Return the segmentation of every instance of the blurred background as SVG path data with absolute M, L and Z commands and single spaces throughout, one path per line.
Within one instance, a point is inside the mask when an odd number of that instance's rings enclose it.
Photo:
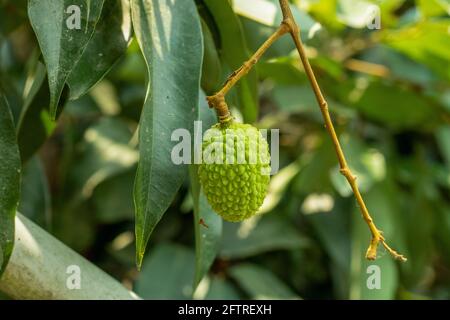
M 194 299 L 286 298 L 325 299 L 450 299 L 450 2 L 446 0 L 313 0 L 291 1 L 312 66 L 327 100 L 343 147 L 371 213 L 391 246 L 407 256 L 408 262 L 398 263 L 381 247 L 376 262 L 365 261 L 364 255 L 370 240 L 368 228 L 362 220 L 349 187 L 339 172 L 336 157 L 311 89 L 289 37 L 285 36 L 271 48 L 244 81 L 255 91 L 254 105 L 242 98 L 241 88 L 233 89 L 229 101 L 237 118 L 255 123 L 260 128 L 280 128 L 280 171 L 272 178 L 268 196 L 259 216 L 238 224 L 224 223 L 220 251 L 208 275 L 194 293 L 192 287 L 195 263 L 193 204 L 187 180 L 152 235 L 141 273 L 135 267 L 133 186 L 138 156 L 136 130 L 145 94 L 146 67 L 134 38 L 104 78 L 86 95 L 66 103 L 57 123 L 51 122 L 43 106 L 48 106 L 48 85 L 30 91 L 28 81 L 31 67 L 39 60 L 39 48 L 27 17 L 25 1 L 0 0 L 0 85 L 7 96 L 17 122 L 23 105 L 27 106 L 29 115 L 21 120 L 19 139 L 24 167 L 20 211 L 59 239 L 145 298 Z M 277 0 L 229 0 L 230 11 L 223 11 L 221 16 L 202 0 L 195 2 L 202 18 L 205 52 L 203 65 L 201 106 L 207 109 L 203 94 L 211 94 L 277 27 L 281 19 Z M 367 267 L 377 264 L 381 271 L 381 290 L 367 288 Z

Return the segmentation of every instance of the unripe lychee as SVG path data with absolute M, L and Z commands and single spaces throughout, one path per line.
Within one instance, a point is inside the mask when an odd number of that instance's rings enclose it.
M 267 142 L 256 128 L 247 124 L 232 123 L 225 124 L 216 124 L 206 131 L 203 138 L 202 151 L 203 158 L 202 163 L 199 167 L 199 177 L 205 194 L 213 210 L 222 216 L 224 220 L 235 222 L 241 221 L 254 215 L 262 204 L 266 195 L 270 176 L 270 156 Z

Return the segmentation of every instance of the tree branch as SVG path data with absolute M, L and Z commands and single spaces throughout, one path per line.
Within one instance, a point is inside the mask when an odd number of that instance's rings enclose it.
M 233 119 L 232 118 L 227 105 L 225 101 L 225 96 L 232 87 L 244 76 L 245 76 L 258 61 L 261 57 L 274 42 L 289 31 L 288 27 L 282 23 L 277 29 L 246 62 L 229 76 L 221 90 L 211 96 L 207 96 L 207 100 L 211 108 L 215 108 L 219 118 L 220 123 L 224 123 L 229 121 Z
M 377 228 L 372 219 L 359 190 L 356 180 L 356 176 L 353 175 L 348 165 L 337 136 L 328 109 L 328 105 L 322 93 L 313 71 L 306 55 L 300 36 L 299 28 L 294 19 L 287 0 L 279 0 L 283 15 L 283 24 L 287 25 L 291 36 L 295 44 L 304 68 L 313 90 L 324 120 L 326 128 L 332 140 L 338 159 L 341 173 L 347 180 L 353 191 L 363 217 L 368 226 L 372 236 L 372 240 L 366 253 L 366 258 L 370 260 L 376 259 L 377 255 L 377 247 L 380 242 L 393 257 L 401 261 L 407 261 L 405 257 L 389 247 L 384 238 L 381 231 Z
M 207 97 L 208 102 L 210 107 L 215 108 L 221 123 L 225 123 L 232 120 L 232 118 L 225 100 L 225 96 L 228 92 L 241 78 L 247 74 L 271 45 L 284 34 L 289 33 L 293 40 L 300 57 L 303 66 L 312 88 L 323 117 L 327 131 L 331 137 L 338 160 L 340 168 L 340 172 L 347 180 L 352 189 L 361 212 L 363 218 L 367 224 L 371 233 L 372 237 L 369 247 L 366 253 L 366 258 L 370 260 L 376 259 L 378 245 L 381 243 L 386 250 L 396 259 L 403 261 L 407 260 L 405 257 L 394 250 L 387 244 L 381 232 L 374 223 L 363 199 L 356 182 L 356 178 L 351 171 L 348 165 L 332 122 L 327 103 L 322 93 L 306 54 L 303 44 L 300 37 L 300 29 L 295 21 L 287 0 L 279 0 L 280 5 L 282 12 L 283 20 L 277 29 L 263 44 L 254 54 L 251 58 L 229 76 L 222 89 L 215 94 Z

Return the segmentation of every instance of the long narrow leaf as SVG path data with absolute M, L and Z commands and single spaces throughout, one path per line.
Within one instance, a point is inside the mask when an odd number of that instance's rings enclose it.
M 14 238 L 14 219 L 19 199 L 20 187 L 20 170 L 21 164 L 12 115 L 7 102 L 1 92 L 0 95 L 0 276 L 8 263 L 13 248 Z
M 133 0 L 131 5 L 133 25 L 137 39 L 147 64 L 149 78 L 146 97 L 140 121 L 139 138 L 140 159 L 135 181 L 134 198 L 136 213 L 136 233 L 137 265 L 141 264 L 147 243 L 154 228 L 168 208 L 186 175 L 188 167 L 181 165 L 175 165 L 171 158 L 171 151 L 176 142 L 171 141 L 172 132 L 176 129 L 183 128 L 193 131 L 193 124 L 196 119 L 203 49 L 200 23 L 194 2 L 183 0 Z
M 50 113 L 52 117 L 56 119 L 58 103 L 64 88 L 67 78 L 81 56 L 93 34 L 96 25 L 99 19 L 104 0 L 89 1 L 77 0 L 66 0 L 62 1 L 46 0 L 29 0 L 28 7 L 28 13 L 30 21 L 36 35 L 46 64 L 50 90 Z

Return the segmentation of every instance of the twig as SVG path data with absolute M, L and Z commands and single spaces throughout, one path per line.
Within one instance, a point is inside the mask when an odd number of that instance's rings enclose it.
M 364 73 L 366 74 L 384 78 L 389 76 L 390 74 L 390 70 L 386 67 L 382 65 L 360 60 L 354 59 L 350 59 L 345 62 L 345 67 L 353 71 Z
M 230 75 L 221 90 L 215 94 L 207 97 L 210 108 L 215 108 L 221 123 L 225 123 L 232 120 L 232 118 L 225 100 L 225 96 L 228 92 L 243 76 L 247 74 L 260 58 L 273 43 L 282 36 L 287 33 L 291 35 L 299 54 L 304 68 L 313 90 L 317 101 L 324 119 L 326 128 L 332 140 L 338 159 L 340 167 L 340 173 L 346 178 L 352 189 L 363 217 L 369 227 L 372 237 L 370 245 L 366 253 L 366 258 L 370 260 L 376 259 L 377 255 L 377 247 L 380 242 L 389 253 L 396 259 L 403 261 L 407 260 L 405 257 L 389 247 L 384 238 L 381 231 L 375 225 L 369 213 L 356 182 L 356 178 L 348 167 L 346 159 L 341 147 L 328 110 L 328 105 L 322 93 L 306 55 L 300 36 L 300 30 L 294 19 L 287 0 L 279 0 L 280 5 L 282 12 L 283 20 L 277 29 L 263 44 L 255 53 L 252 57 Z
M 322 93 L 310 64 L 306 56 L 304 48 L 300 36 L 300 30 L 294 19 L 287 0 L 279 0 L 283 16 L 283 24 L 287 25 L 291 36 L 295 44 L 301 59 L 304 68 L 313 90 L 317 101 L 324 119 L 326 128 L 332 140 L 338 159 L 340 167 L 340 173 L 345 176 L 352 189 L 360 209 L 361 213 L 369 228 L 372 236 L 371 242 L 366 254 L 366 258 L 370 260 L 376 259 L 378 245 L 380 241 L 387 251 L 396 259 L 403 261 L 407 260 L 405 257 L 389 247 L 384 238 L 381 231 L 375 225 L 369 213 L 356 182 L 356 178 L 348 167 L 346 159 L 339 142 L 328 109 L 328 105 Z
M 231 120 L 232 118 L 227 105 L 224 98 L 230 89 L 244 76 L 245 76 L 258 61 L 261 57 L 274 42 L 279 38 L 290 31 L 285 24 L 281 24 L 277 29 L 261 46 L 253 55 L 250 59 L 246 61 L 243 65 L 236 70 L 229 76 L 221 90 L 211 96 L 207 96 L 207 100 L 211 108 L 215 108 L 221 123 L 225 123 Z

